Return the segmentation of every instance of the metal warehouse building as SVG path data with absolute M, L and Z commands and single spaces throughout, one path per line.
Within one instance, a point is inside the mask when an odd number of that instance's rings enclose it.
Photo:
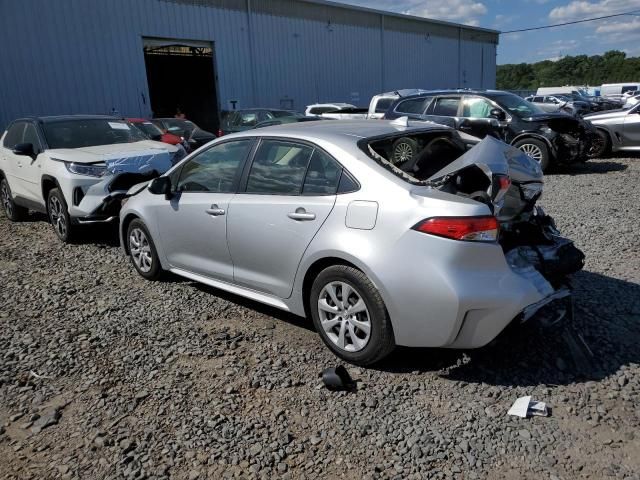
M 140 117 L 173 116 L 178 106 L 193 120 L 212 130 L 217 127 L 220 110 L 258 106 L 301 110 L 309 103 L 332 101 L 366 106 L 374 94 L 402 88 L 494 87 L 497 35 L 495 31 L 313 0 L 0 0 L 0 65 L 0 129 L 17 116 L 80 113 L 98 113 Z

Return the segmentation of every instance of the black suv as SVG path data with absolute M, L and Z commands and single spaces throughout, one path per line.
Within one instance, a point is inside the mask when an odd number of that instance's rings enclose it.
M 564 113 L 547 113 L 535 105 L 509 92 L 489 90 L 436 90 L 399 98 L 393 102 L 385 115 L 386 120 L 403 117 L 436 122 L 480 138 L 491 135 L 517 147 L 539 162 L 543 170 L 555 163 L 566 164 L 586 160 L 595 131 L 591 125 L 583 120 Z M 397 140 L 393 151 L 394 159 L 402 161 L 401 157 L 414 156 L 421 148 L 411 139 L 402 139 Z

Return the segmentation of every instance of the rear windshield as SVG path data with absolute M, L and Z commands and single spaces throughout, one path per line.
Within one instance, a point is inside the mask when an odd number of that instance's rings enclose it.
M 428 184 L 427 180 L 466 152 L 467 147 L 456 131 L 450 130 L 435 131 L 431 130 L 427 132 L 417 132 L 410 134 L 403 133 L 361 140 L 358 144 L 360 149 L 379 164 L 398 177 L 412 184 Z
M 386 112 L 394 101 L 396 99 L 394 98 L 382 98 L 377 101 L 375 109 L 376 114 L 377 113 L 386 113 Z
M 165 119 L 164 122 L 167 127 L 168 132 L 181 136 L 187 137 L 198 127 L 192 122 L 187 120 L 175 119 Z
M 114 119 L 73 119 L 75 120 L 56 121 L 42 124 L 43 131 L 48 145 L 50 149 L 69 148 L 78 148 L 114 144 L 130 143 L 147 140 L 146 136 L 128 122 Z

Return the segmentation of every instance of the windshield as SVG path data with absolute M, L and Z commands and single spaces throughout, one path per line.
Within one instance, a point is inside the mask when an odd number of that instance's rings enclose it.
M 157 138 L 162 136 L 162 132 L 157 126 L 150 122 L 137 122 L 132 124 L 137 128 L 149 138 L 152 139 Z
M 532 103 L 526 101 L 517 95 L 511 94 L 504 94 L 500 95 L 491 97 L 491 98 L 510 113 L 521 118 L 533 115 L 546 113 L 541 108 Z
M 42 125 L 43 131 L 48 145 L 50 149 L 69 148 L 77 148 L 115 144 L 129 143 L 147 140 L 145 135 L 126 121 L 111 119 L 76 119 L 70 120 L 49 122 Z

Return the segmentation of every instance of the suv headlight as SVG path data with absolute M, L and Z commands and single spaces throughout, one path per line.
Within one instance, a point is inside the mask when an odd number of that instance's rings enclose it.
M 74 174 L 81 175 L 96 177 L 101 177 L 107 172 L 106 165 L 102 164 L 88 164 L 69 162 L 65 162 L 65 166 L 69 172 Z

